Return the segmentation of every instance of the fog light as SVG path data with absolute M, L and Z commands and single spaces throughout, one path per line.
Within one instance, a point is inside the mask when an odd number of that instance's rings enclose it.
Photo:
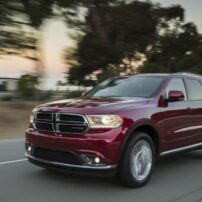
M 32 148 L 31 146 L 28 146 L 27 151 L 30 152 L 31 152 Z
M 99 166 L 102 162 L 101 163 L 101 158 L 98 157 L 94 155 L 88 154 L 81 154 L 82 159 L 88 164 L 94 165 L 98 165 L 99 163 Z
M 98 157 L 97 156 L 94 160 L 96 164 L 99 164 L 100 162 L 100 158 Z

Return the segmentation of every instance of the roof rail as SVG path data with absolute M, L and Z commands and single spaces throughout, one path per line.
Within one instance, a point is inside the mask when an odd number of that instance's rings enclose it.
M 193 73 L 187 72 L 179 72 L 177 73 L 173 73 L 176 74 L 185 75 L 189 76 L 202 77 L 201 75 Z

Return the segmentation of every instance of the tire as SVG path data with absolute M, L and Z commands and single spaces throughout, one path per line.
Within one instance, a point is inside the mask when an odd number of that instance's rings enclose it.
M 141 187 L 148 183 L 150 179 L 155 166 L 156 159 L 155 156 L 155 149 L 153 141 L 149 136 L 148 134 L 141 132 L 136 132 L 133 134 L 133 138 L 130 139 L 123 152 L 119 167 L 118 174 L 118 176 L 122 183 L 127 186 L 135 188 Z

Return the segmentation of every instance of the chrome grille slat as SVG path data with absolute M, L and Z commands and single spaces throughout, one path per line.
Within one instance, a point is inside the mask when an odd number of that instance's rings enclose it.
M 82 134 L 86 132 L 88 129 L 88 123 L 86 119 L 83 115 L 67 113 L 54 113 L 38 112 L 35 117 L 34 123 L 33 125 L 36 130 L 43 131 L 50 131 L 58 133 Z
M 84 122 L 80 122 L 68 121 L 58 121 L 56 122 L 61 122 L 67 124 L 84 124 Z
M 62 123 L 55 123 L 61 125 L 66 125 L 79 126 L 85 126 L 87 125 L 83 123 L 79 124 L 75 123 L 72 124 L 68 123 L 64 123 L 60 122 Z

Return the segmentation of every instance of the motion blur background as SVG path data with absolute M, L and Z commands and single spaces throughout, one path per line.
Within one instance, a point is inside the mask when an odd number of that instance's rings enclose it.
M 103 80 L 114 76 L 135 74 L 141 72 L 147 73 L 156 72 L 189 72 L 202 74 L 202 19 L 201 15 L 202 1 L 196 0 L 155 0 L 151 1 L 119 0 L 0 0 L 0 7 L 0 130 L 0 138 L 13 138 L 22 137 L 29 121 L 29 115 L 33 107 L 41 103 L 60 99 L 73 98 L 80 96 L 83 91 L 90 88 Z

